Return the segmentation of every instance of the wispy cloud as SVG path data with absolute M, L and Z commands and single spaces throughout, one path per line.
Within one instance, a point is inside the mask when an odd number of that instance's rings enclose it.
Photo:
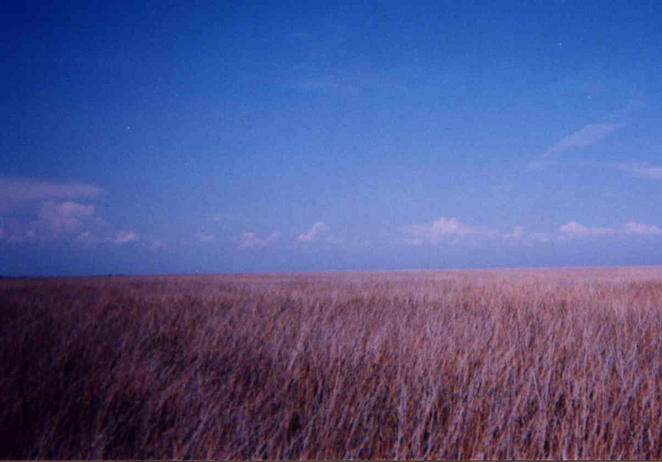
M 523 228 L 520 226 L 516 226 L 511 233 L 508 233 L 503 236 L 507 239 L 521 239 L 524 235 Z
M 97 229 L 93 232 L 88 229 L 76 235 L 75 241 L 88 245 L 110 244 L 115 245 L 123 245 L 134 242 L 137 242 L 141 240 L 139 236 L 134 232 L 124 230 L 111 234 L 109 230 L 101 230 Z M 151 243 L 150 242 L 142 241 L 143 246 L 149 247 Z
M 273 243 L 279 239 L 281 235 L 279 231 L 274 231 L 269 235 L 265 237 L 260 237 L 254 232 L 244 232 L 241 236 L 239 240 L 239 247 L 244 248 L 249 248 L 264 247 L 268 245 Z
M 616 167 L 625 172 L 633 176 L 641 178 L 652 179 L 662 179 L 662 166 L 657 165 L 641 164 L 617 164 Z
M 570 221 L 558 227 L 558 233 L 525 232 L 523 227 L 517 226 L 509 233 L 503 234 L 504 243 L 511 245 L 533 245 L 539 243 L 544 243 L 557 241 L 561 242 L 577 238 L 591 238 L 627 236 L 662 235 L 662 229 L 658 226 L 630 221 L 626 222 L 622 227 L 592 227 L 581 224 L 576 221 Z
M 548 149 L 545 155 L 548 155 L 572 149 L 581 149 L 595 144 L 622 126 L 622 124 L 612 123 L 594 123 L 585 126 L 560 140 L 557 144 Z
M 512 232 L 504 234 L 503 237 L 507 243 L 517 245 L 523 244 L 524 245 L 532 245 L 536 243 L 545 243 L 551 240 L 547 234 L 538 232 L 530 233 L 525 232 L 523 226 L 515 226 Z
M 537 232 L 533 232 L 535 233 L 530 233 L 528 236 L 528 242 L 531 243 L 546 243 L 551 241 L 551 239 L 549 235 L 545 233 Z
M 627 234 L 648 235 L 653 235 L 662 234 L 662 228 L 652 225 L 645 224 L 639 223 L 632 221 L 630 221 L 625 224 L 623 231 Z
M 413 245 L 437 244 L 443 241 L 456 242 L 458 238 L 470 235 L 487 234 L 484 230 L 468 226 L 455 218 L 441 217 L 431 224 L 413 224 L 403 227 L 402 230 L 408 237 L 404 241 Z
M 319 239 L 330 231 L 330 227 L 325 223 L 320 220 L 312 225 L 311 229 L 307 232 L 299 235 L 297 240 L 300 242 L 310 242 Z
M 560 226 L 559 231 L 567 236 L 600 236 L 611 235 L 615 233 L 615 230 L 613 228 L 605 227 L 588 227 L 580 224 L 574 221 L 571 221 L 567 223 Z
M 574 221 L 571 221 L 558 228 L 564 237 L 590 237 L 616 235 L 655 235 L 662 234 L 662 228 L 652 225 L 632 221 L 628 221 L 622 228 L 600 227 L 588 227 L 580 224 Z
M 94 197 L 101 193 L 102 189 L 93 185 L 82 183 L 73 183 L 55 182 L 23 178 L 0 178 L 0 212 L 7 212 L 26 205 L 41 201 L 86 198 Z
M 114 242 L 114 243 L 119 244 L 124 244 L 136 241 L 138 240 L 138 236 L 136 233 L 129 231 L 119 231 L 115 237 Z
M 571 150 L 586 148 L 597 143 L 624 125 L 625 124 L 619 123 L 604 122 L 606 123 L 596 123 L 588 124 L 578 130 L 563 138 L 544 152 L 543 154 L 529 163 L 529 168 L 542 168 L 546 166 L 550 163 L 550 158 L 557 154 Z

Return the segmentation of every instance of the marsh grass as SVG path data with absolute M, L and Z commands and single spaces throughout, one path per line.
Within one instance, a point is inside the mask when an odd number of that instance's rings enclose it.
M 0 458 L 169 458 L 296 459 L 375 458 L 662 458 L 662 269 L 657 268 L 338 273 L 276 275 L 84 278 L 0 281 Z

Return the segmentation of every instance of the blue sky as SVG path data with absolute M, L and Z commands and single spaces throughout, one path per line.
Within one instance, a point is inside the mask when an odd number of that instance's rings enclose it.
M 519 266 L 662 265 L 662 5 L 653 1 L 405 2 L 5 2 L 0 6 L 3 104 L 0 108 L 3 130 L 0 140 L 0 275 L 43 275 L 282 271 Z

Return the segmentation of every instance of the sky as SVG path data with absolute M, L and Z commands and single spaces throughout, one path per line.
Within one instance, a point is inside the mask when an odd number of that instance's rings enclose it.
M 662 4 L 654 1 L 436 1 L 300 2 L 172 1 L 98 2 L 7 1 L 0 4 L 0 85 L 2 90 L 0 152 L 0 276 L 39 276 L 102 274 L 150 274 L 496 267 L 662 265 Z

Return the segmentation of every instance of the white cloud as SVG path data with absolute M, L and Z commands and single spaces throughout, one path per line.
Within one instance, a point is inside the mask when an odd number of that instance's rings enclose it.
M 632 221 L 628 221 L 624 226 L 624 232 L 627 234 L 650 235 L 658 234 L 662 234 L 662 229 L 656 226 L 639 223 Z
M 82 204 L 71 201 L 60 202 L 48 200 L 35 210 L 31 211 L 33 215 L 32 220 L 22 215 L 4 217 L 5 233 L 7 241 L 16 244 L 21 244 L 33 242 L 46 242 L 55 239 L 72 239 L 81 234 L 81 228 L 95 225 L 103 220 L 94 217 L 95 209 L 93 205 Z M 79 241 L 88 240 L 86 236 L 78 237 Z
M 662 228 L 652 225 L 645 224 L 632 221 L 628 221 L 623 227 L 618 229 L 606 227 L 587 227 L 574 221 L 570 221 L 559 228 L 561 232 L 567 237 L 588 237 L 629 234 L 630 235 L 653 235 L 662 234 Z
M 81 183 L 65 183 L 53 182 L 31 179 L 7 178 L 0 178 L 0 212 L 6 212 L 35 202 L 42 201 L 82 198 L 89 198 L 97 195 L 103 191 L 100 188 L 89 184 Z
M 59 236 L 65 236 L 81 227 L 92 223 L 95 207 L 89 204 L 83 204 L 73 199 L 82 198 L 92 198 L 102 192 L 99 187 L 85 183 L 57 182 L 26 178 L 0 178 L 0 211 L 12 225 L 7 238 L 14 243 L 21 243 L 39 241 L 46 241 Z M 28 214 L 34 214 L 35 218 L 31 220 L 26 218 Z
M 139 240 L 139 236 L 135 233 L 130 231 L 121 231 L 109 235 L 107 230 L 100 230 L 98 229 L 94 231 L 86 230 L 77 235 L 78 236 L 74 239 L 80 243 L 89 245 L 106 244 L 114 244 L 121 245 L 137 241 Z
M 39 221 L 35 224 L 57 233 L 65 231 L 70 231 L 80 227 L 84 218 L 89 217 L 94 213 L 94 206 L 81 204 L 70 201 L 58 203 L 53 201 L 46 201 L 38 212 Z
M 253 232 L 244 232 L 241 236 L 239 240 L 239 247 L 244 248 L 248 248 L 263 247 L 268 245 L 276 241 L 280 238 L 280 232 L 274 231 L 269 235 L 263 238 L 259 237 Z
M 119 231 L 115 237 L 114 242 L 114 243 L 119 244 L 123 244 L 133 242 L 137 240 L 138 240 L 138 235 L 136 233 L 128 231 L 120 231 L 120 233 Z
M 543 233 L 537 233 L 539 232 L 535 233 L 531 233 L 528 237 L 531 242 L 536 242 L 545 243 L 550 242 L 550 238 L 547 234 Z
M 616 167 L 636 177 L 644 178 L 649 179 L 662 179 L 662 166 L 639 164 L 621 164 Z
M 555 145 L 548 149 L 546 155 L 573 149 L 579 149 L 593 145 L 607 136 L 619 128 L 624 124 L 608 123 L 596 123 L 589 124 L 562 139 Z
M 455 218 L 451 218 L 441 217 L 429 225 L 417 224 L 408 225 L 403 228 L 403 232 L 409 236 L 406 240 L 407 243 L 415 245 L 430 244 L 436 244 L 443 240 L 455 241 L 459 237 L 474 234 L 482 234 L 479 230 L 466 225 Z
M 596 123 L 588 124 L 576 131 L 565 137 L 548 149 L 542 155 L 528 163 L 528 167 L 532 169 L 541 169 L 553 163 L 549 158 L 555 154 L 574 149 L 581 149 L 595 144 L 615 131 L 625 124 L 605 122 L 606 123 Z
M 587 227 L 578 223 L 574 221 L 569 222 L 560 226 L 559 230 L 563 233 L 568 236 L 601 236 L 614 234 L 615 232 L 614 228 L 600 227 Z
M 75 198 L 93 198 L 103 191 L 99 188 L 90 184 L 78 183 L 64 183 L 22 178 L 0 178 L 0 213 L 2 220 L 4 237 L 8 242 L 16 244 L 44 243 L 58 241 L 89 245 L 98 244 L 124 244 L 139 240 L 138 235 L 130 231 L 119 231 L 108 224 L 102 218 L 95 215 L 95 206 L 88 203 L 82 203 Z
M 523 228 L 520 226 L 516 226 L 511 233 L 506 234 L 504 237 L 507 239 L 518 239 L 522 238 L 524 234 L 523 232 Z
M 259 240 L 254 232 L 244 232 L 241 236 L 239 242 L 239 246 L 242 247 L 253 247 L 258 245 L 261 241 Z
M 310 230 L 306 233 L 300 234 L 298 238 L 298 242 L 309 242 L 320 238 L 320 236 L 325 234 L 330 231 L 330 227 L 325 223 L 321 221 L 317 221 L 319 222 L 314 223 Z
M 513 244 L 530 246 L 536 243 L 545 243 L 551 241 L 548 235 L 544 233 L 534 232 L 536 233 L 526 233 L 522 226 L 516 226 L 511 233 L 508 233 L 503 236 L 507 243 L 513 245 Z

